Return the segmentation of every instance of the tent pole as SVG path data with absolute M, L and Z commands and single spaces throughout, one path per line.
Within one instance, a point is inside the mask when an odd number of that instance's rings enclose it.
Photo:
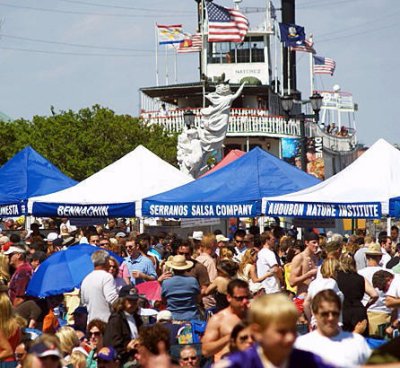
M 391 217 L 387 217 L 387 235 L 390 236 L 391 234 Z

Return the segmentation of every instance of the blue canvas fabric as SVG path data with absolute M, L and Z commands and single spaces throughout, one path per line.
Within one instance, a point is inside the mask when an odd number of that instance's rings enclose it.
M 0 181 L 2 185 L 0 189 L 0 211 L 2 215 L 17 216 L 23 214 L 26 202 L 28 198 L 51 193 L 68 188 L 78 183 L 64 174 L 56 167 L 37 152 L 29 146 L 19 152 L 0 168 Z
M 261 201 L 263 197 L 271 197 L 295 192 L 314 185 L 320 182 L 317 178 L 306 173 L 278 158 L 257 147 L 241 157 L 222 168 L 193 182 L 160 194 L 146 198 L 142 202 L 142 215 L 149 216 L 191 218 L 242 217 L 261 216 Z

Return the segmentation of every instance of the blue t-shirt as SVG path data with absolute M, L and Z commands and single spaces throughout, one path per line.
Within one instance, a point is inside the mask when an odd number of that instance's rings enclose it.
M 157 278 L 157 274 L 154 266 L 152 261 L 148 258 L 144 256 L 140 255 L 135 259 L 130 258 L 132 257 L 126 257 L 124 260 L 125 264 L 127 265 L 132 284 L 135 285 L 139 284 L 145 281 L 145 280 L 138 278 L 136 279 L 132 277 L 132 271 L 139 271 L 149 276 L 153 276 L 156 280 Z
M 162 295 L 167 301 L 167 308 L 172 314 L 174 320 L 190 320 L 198 318 L 197 298 L 200 293 L 200 288 L 197 281 L 194 277 L 188 276 L 176 275 L 163 281 L 162 286 Z

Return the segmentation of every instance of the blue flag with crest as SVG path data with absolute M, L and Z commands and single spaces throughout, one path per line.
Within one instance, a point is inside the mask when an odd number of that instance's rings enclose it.
M 304 27 L 298 25 L 292 24 L 279 23 L 281 40 L 284 43 L 285 47 L 289 47 L 304 46 L 305 44 L 305 34 Z

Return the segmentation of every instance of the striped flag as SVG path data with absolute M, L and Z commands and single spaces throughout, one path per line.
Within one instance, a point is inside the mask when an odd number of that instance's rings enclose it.
M 208 42 L 243 42 L 249 27 L 248 19 L 240 12 L 234 9 L 229 9 L 213 3 L 207 0 L 206 5 L 208 24 Z
M 183 42 L 179 44 L 179 48 L 178 46 L 177 51 L 179 53 L 185 53 L 200 52 L 202 49 L 202 35 L 199 33 L 197 33 L 193 35 L 187 35 L 187 36 Z
M 305 39 L 304 43 L 302 45 L 291 47 L 290 48 L 291 51 L 302 52 L 306 52 L 314 54 L 316 54 L 316 52 L 314 48 L 313 47 L 314 43 L 311 38 L 309 39 Z
M 313 73 L 316 74 L 328 74 L 333 75 L 333 74 L 335 70 L 336 64 L 334 60 L 330 58 L 328 58 L 317 56 L 313 56 L 314 63 L 313 64 Z
M 180 43 L 184 41 L 185 35 L 182 29 L 182 25 L 181 24 L 175 25 L 158 25 L 157 23 L 158 33 L 158 41 L 160 45 L 165 44 L 167 44 Z

